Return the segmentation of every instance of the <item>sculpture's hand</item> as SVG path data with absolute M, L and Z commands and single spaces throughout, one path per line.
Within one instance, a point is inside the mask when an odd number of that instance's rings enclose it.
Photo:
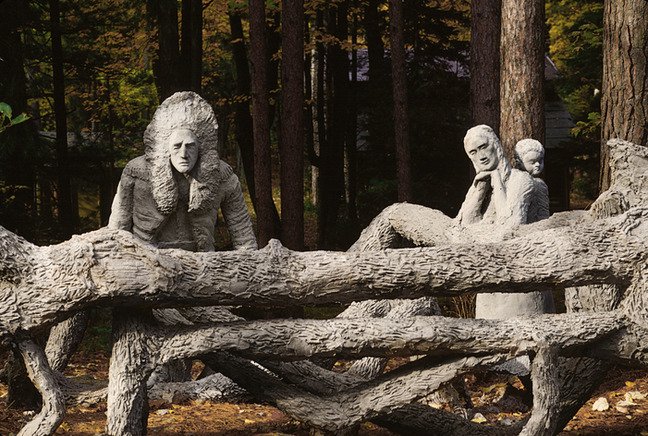
M 479 182 L 487 181 L 490 178 L 493 171 L 483 171 L 478 173 L 475 177 L 473 184 L 475 186 L 477 186 Z

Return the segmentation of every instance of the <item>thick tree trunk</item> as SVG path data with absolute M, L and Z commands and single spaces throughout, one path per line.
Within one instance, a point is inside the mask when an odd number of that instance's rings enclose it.
M 500 88 L 500 137 L 507 156 L 511 160 L 516 142 L 525 138 L 532 138 L 544 143 L 545 131 L 544 100 L 545 11 L 545 2 L 540 0 L 502 0 L 501 31 L 501 43 L 500 47 L 501 65 Z
M 648 147 L 648 3 L 644 0 L 606 0 L 604 14 L 603 82 L 603 92 L 601 105 L 602 115 L 602 130 L 600 174 L 599 184 L 600 192 L 605 191 L 610 185 L 610 159 L 607 141 L 615 138 L 628 141 Z
M 396 154 L 396 167 L 398 190 L 398 202 L 412 201 L 412 186 L 410 165 L 409 125 L 407 110 L 407 78 L 405 64 L 405 44 L 404 37 L 403 0 L 389 0 L 390 33 L 391 49 L 392 73 L 393 105 L 394 137 L 394 142 Z
M 59 223 L 61 227 L 62 236 L 66 239 L 70 237 L 74 231 L 76 221 L 75 216 L 78 212 L 73 211 L 71 186 L 68 157 L 67 128 L 63 58 L 60 23 L 60 7 L 59 0 L 49 0 L 50 12 L 50 27 L 51 31 L 54 108 L 56 125 L 56 157 L 57 167 Z
M 284 245 L 292 249 L 299 250 L 303 249 L 304 239 L 304 113 L 304 9 L 302 0 L 283 0 L 282 5 L 282 22 L 281 26 L 282 42 L 281 80 L 282 84 L 281 122 L 280 137 L 281 214 L 281 239 Z
M 255 187 L 257 210 L 257 240 L 260 248 L 265 246 L 270 239 L 277 236 L 277 229 L 273 220 L 273 212 L 275 208 L 272 195 L 272 185 L 271 168 L 268 89 L 266 26 L 265 13 L 265 5 L 263 0 L 250 0 L 250 38 L 252 90 L 252 111 L 253 119 Z
M 499 133 L 500 117 L 500 48 L 501 0 L 480 0 L 471 2 L 471 30 L 470 53 L 470 89 L 472 120 L 472 125 L 486 124 L 493 128 L 495 132 Z

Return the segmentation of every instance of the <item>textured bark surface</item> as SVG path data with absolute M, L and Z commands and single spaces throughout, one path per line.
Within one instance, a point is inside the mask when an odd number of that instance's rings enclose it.
M 602 117 L 602 126 L 600 192 L 608 188 L 610 183 L 609 149 L 607 140 L 618 138 L 648 147 L 648 19 L 648 3 L 644 0 L 606 0 L 604 8 L 603 88 L 601 105 Z
M 501 113 L 500 128 L 500 137 L 509 159 L 513 157 L 515 142 L 525 138 L 532 138 L 544 143 L 545 129 L 544 104 L 545 2 L 538 0 L 502 0 L 500 53 L 501 59 L 500 96 Z
M 470 88 L 472 119 L 472 125 L 486 124 L 491 127 L 498 133 L 500 122 L 500 37 L 501 11 L 501 0 L 480 0 L 471 2 L 471 30 L 470 53 Z
M 53 327 L 50 332 L 45 350 L 49 364 L 53 370 L 61 372 L 65 369 L 70 358 L 80 344 L 84 333 L 88 324 L 90 314 L 89 311 L 83 311 L 75 314 L 67 320 Z

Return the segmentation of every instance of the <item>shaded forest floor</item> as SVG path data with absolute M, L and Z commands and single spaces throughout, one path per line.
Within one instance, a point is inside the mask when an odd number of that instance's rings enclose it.
M 193 401 L 181 404 L 170 404 L 162 402 L 152 402 L 148 424 L 150 435 L 247 435 L 276 434 L 309 435 L 310 429 L 285 415 L 274 407 L 256 404 L 236 404 Z M 648 435 L 648 371 L 614 368 L 602 385 L 561 434 L 566 435 L 599 435 L 604 434 L 627 435 Z M 481 413 L 488 423 L 514 423 L 526 417 L 522 403 L 496 401 L 506 387 L 507 377 L 481 374 L 469 374 L 466 378 L 466 385 L 474 406 L 473 411 Z M 102 402 L 91 406 L 74 406 L 70 410 L 56 434 L 83 435 L 102 434 L 106 420 L 106 403 Z M 90 377 L 101 380 L 107 380 L 108 357 L 104 351 L 77 353 L 67 372 L 68 375 Z M 9 409 L 6 403 L 6 386 L 0 383 L 0 435 L 14 435 L 30 417 L 32 412 Z M 360 429 L 359 435 L 394 435 L 387 430 L 366 422 Z M 610 407 L 603 411 L 592 411 L 592 404 L 601 397 L 605 397 Z M 634 398 L 633 405 L 618 405 L 630 397 Z M 637 392 L 647 396 L 643 399 Z

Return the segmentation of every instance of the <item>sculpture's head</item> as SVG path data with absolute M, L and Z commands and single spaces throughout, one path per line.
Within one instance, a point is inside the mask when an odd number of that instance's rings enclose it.
M 180 173 L 189 173 L 194 167 L 199 155 L 199 144 L 198 139 L 195 134 L 191 130 L 184 128 L 178 128 L 171 133 L 168 142 L 168 149 L 172 166 Z
M 510 168 L 499 139 L 491 127 L 484 125 L 478 125 L 468 130 L 464 138 L 464 148 L 466 153 L 470 159 L 477 173 L 499 169 L 503 177 L 507 178 L 510 172 Z
M 218 188 L 220 161 L 217 150 L 217 132 L 218 126 L 213 109 L 204 99 L 194 92 L 178 92 L 165 100 L 156 111 L 144 134 L 146 160 L 149 167 L 151 188 L 158 210 L 164 214 L 170 213 L 177 207 L 178 197 L 178 188 L 173 176 L 173 168 L 190 178 L 190 190 L 189 211 L 206 209 Z
M 530 174 L 535 177 L 539 176 L 542 172 L 544 168 L 544 159 L 545 151 L 543 146 L 539 141 L 532 139 L 523 139 L 518 142 L 515 147 L 515 152 L 516 166 L 518 169 L 525 170 Z

